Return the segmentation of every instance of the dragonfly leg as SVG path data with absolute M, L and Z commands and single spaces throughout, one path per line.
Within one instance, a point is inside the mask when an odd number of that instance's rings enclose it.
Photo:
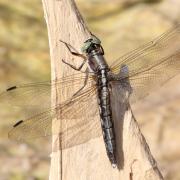
M 85 72 L 86 74 L 86 75 L 83 86 L 76 92 L 74 93 L 72 97 L 75 97 L 77 95 L 84 89 L 87 84 L 88 79 L 89 75 L 88 67 Z
M 62 62 L 69 66 L 73 69 L 77 71 L 81 71 L 82 68 L 86 62 L 86 60 L 83 60 L 82 65 L 81 63 L 79 67 L 77 67 L 71 64 L 66 62 L 66 61 L 62 59 Z
M 77 52 L 72 51 L 71 48 L 72 46 L 65 42 L 61 40 L 59 41 L 62 42 L 64 45 L 65 43 L 65 45 L 69 51 L 72 55 L 80 57 L 84 59 L 85 60 L 86 60 L 86 56 L 84 56 L 84 55 Z M 73 47 L 73 49 L 74 49 L 74 48 Z
M 71 45 L 70 45 L 67 43 L 61 40 L 59 41 L 62 42 L 64 45 L 65 43 L 65 45 L 71 54 L 75 56 L 81 57 L 83 60 L 82 65 L 81 63 L 79 67 L 77 67 L 69 63 L 64 60 L 62 60 L 62 62 L 69 66 L 73 69 L 77 71 L 80 71 L 86 62 L 87 59 L 85 55 L 84 57 L 84 55 L 77 52 L 72 51 L 71 49 Z

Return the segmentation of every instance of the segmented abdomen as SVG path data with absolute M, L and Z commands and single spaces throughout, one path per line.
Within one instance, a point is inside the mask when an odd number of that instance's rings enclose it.
M 108 87 L 107 70 L 105 69 L 103 70 L 101 70 L 98 75 L 98 89 L 99 107 L 100 115 L 104 141 L 105 143 L 107 154 L 112 164 L 114 165 L 116 164 L 115 151 L 115 140 L 114 129 L 113 125 L 111 109 L 110 102 L 110 93 Z

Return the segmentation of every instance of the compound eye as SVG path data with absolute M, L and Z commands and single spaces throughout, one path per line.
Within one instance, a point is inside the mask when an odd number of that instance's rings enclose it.
M 82 52 L 85 53 L 86 53 L 88 49 L 91 45 L 91 42 L 87 40 L 84 44 L 84 45 L 81 49 Z

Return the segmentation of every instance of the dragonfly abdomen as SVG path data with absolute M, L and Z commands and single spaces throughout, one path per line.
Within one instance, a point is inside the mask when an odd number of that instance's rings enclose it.
M 100 70 L 98 76 L 98 89 L 99 107 L 101 121 L 101 125 L 103 133 L 103 136 L 105 144 L 108 157 L 110 161 L 113 166 L 116 166 L 116 162 L 115 151 L 116 147 L 115 142 L 114 128 L 113 125 L 111 109 L 110 102 L 110 93 L 108 88 L 107 71 L 109 70 L 103 69 L 104 70 Z

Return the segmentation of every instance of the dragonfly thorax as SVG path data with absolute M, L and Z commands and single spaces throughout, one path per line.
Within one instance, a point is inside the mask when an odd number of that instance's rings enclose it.
M 88 63 L 91 69 L 92 70 L 96 73 L 100 71 L 105 69 L 109 70 L 109 68 L 103 55 L 95 52 L 96 51 L 92 51 L 92 52 L 88 57 Z
M 97 38 L 93 36 L 93 37 L 89 39 L 84 42 L 84 46 L 82 47 L 82 51 L 86 54 L 88 61 L 88 63 L 92 71 L 97 72 L 100 70 L 105 69 L 109 69 L 105 59 L 103 55 L 104 55 L 104 51 L 102 46 L 101 45 L 101 41 Z

